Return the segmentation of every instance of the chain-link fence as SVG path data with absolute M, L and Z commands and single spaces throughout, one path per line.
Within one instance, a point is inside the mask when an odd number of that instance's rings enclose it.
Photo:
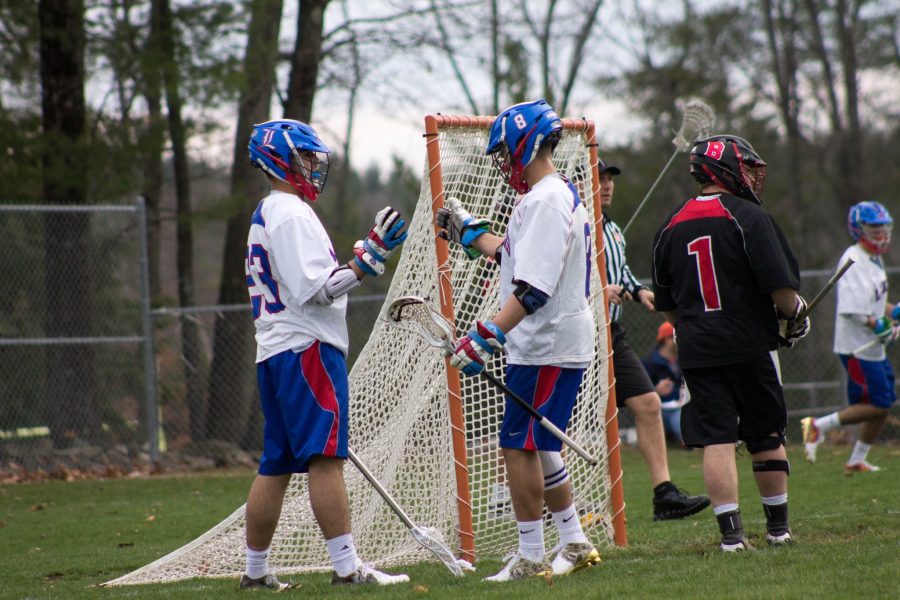
M 135 468 L 197 468 L 237 464 L 252 465 L 260 452 L 262 425 L 255 382 L 253 324 L 248 304 L 150 309 L 145 215 L 142 203 L 128 206 L 0 206 L 2 241 L 0 268 L 5 284 L 0 289 L 0 473 L 42 471 L 65 477 L 81 471 L 123 472 Z M 812 333 L 794 348 L 780 353 L 789 413 L 789 438 L 798 441 L 800 417 L 835 410 L 845 404 L 845 374 L 833 352 L 834 293 L 814 311 Z M 381 295 L 352 295 L 348 307 L 351 365 L 364 345 L 385 297 Z M 629 302 L 621 321 L 637 354 L 650 353 L 661 317 Z M 803 272 L 803 293 L 810 298 L 830 277 L 831 271 Z M 884 440 L 900 441 L 900 423 L 894 410 L 883 435 Z M 900 290 L 900 268 L 888 269 L 892 290 Z M 619 418 L 624 430 L 632 421 L 626 409 Z M 888 351 L 896 363 L 897 344 Z M 849 440 L 853 432 L 841 432 Z
M 4 282 L 0 291 L 0 469 L 78 470 L 103 468 L 124 469 L 131 465 L 142 447 L 156 447 L 146 434 L 156 431 L 151 399 L 155 398 L 151 328 L 148 297 L 146 225 L 143 201 L 129 206 L 0 206 L 0 270 Z

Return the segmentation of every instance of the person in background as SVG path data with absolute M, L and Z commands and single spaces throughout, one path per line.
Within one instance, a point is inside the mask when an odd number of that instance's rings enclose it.
M 652 351 L 646 357 L 642 359 L 642 363 L 655 387 L 657 393 L 660 397 L 663 425 L 668 439 L 679 446 L 683 446 L 680 422 L 682 406 L 684 402 L 685 390 L 683 383 L 683 376 L 677 361 L 678 353 L 674 335 L 674 327 L 668 322 L 663 322 L 657 329 L 656 343 Z
M 900 305 L 888 302 L 888 283 L 883 257 L 889 247 L 892 228 L 892 217 L 884 206 L 877 202 L 867 201 L 853 205 L 848 216 L 848 228 L 854 243 L 843 254 L 838 264 L 842 264 L 851 257 L 856 263 L 838 282 L 834 350 L 847 374 L 847 391 L 849 406 L 819 418 L 807 417 L 801 421 L 807 461 L 814 464 L 819 445 L 825 432 L 846 425 L 860 423 L 860 436 L 844 468 L 845 475 L 882 470 L 867 461 L 869 449 L 879 437 L 896 396 L 894 373 L 885 352 L 885 345 L 896 337 L 900 313 Z M 870 348 L 855 350 L 871 342 Z
M 615 184 L 613 176 L 621 174 L 620 168 L 599 160 L 599 171 L 602 220 L 610 320 L 610 334 L 612 340 L 616 403 L 619 408 L 626 406 L 634 413 L 638 447 L 648 467 L 653 488 L 653 521 L 684 518 L 697 513 L 709 506 L 711 500 L 705 495 L 688 495 L 672 482 L 669 470 L 664 426 L 662 419 L 660 398 L 635 352 L 628 343 L 625 329 L 619 322 L 625 303 L 631 299 L 651 312 L 655 310 L 654 292 L 639 283 L 626 262 L 626 242 L 622 231 L 607 213 L 612 204 Z

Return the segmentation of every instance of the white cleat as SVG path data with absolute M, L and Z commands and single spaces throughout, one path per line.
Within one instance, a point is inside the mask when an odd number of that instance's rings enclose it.
M 851 464 L 849 463 L 845 464 L 844 469 L 845 476 L 851 476 L 856 473 L 875 472 L 881 471 L 881 467 L 873 465 L 864 460 L 858 463 Z
M 498 573 L 490 577 L 484 578 L 484 581 L 491 582 L 504 582 L 532 577 L 549 575 L 551 568 L 550 564 L 546 561 L 537 562 L 526 559 L 517 552 Z
M 332 571 L 332 585 L 343 585 L 347 584 L 356 585 L 370 584 L 385 585 L 391 585 L 410 581 L 407 574 L 393 575 L 376 570 L 371 566 L 358 561 L 355 570 L 348 575 L 343 577 L 339 576 L 336 572 Z
M 600 563 L 601 558 L 598 552 L 591 543 L 570 543 L 563 546 L 551 563 L 552 571 L 552 575 L 557 576 L 571 574 Z
M 814 417 L 806 417 L 801 420 L 802 436 L 804 444 L 805 454 L 807 461 L 812 464 L 816 462 L 816 457 L 818 446 L 822 440 L 822 435 L 818 427 L 816 426 Z
M 766 533 L 766 540 L 769 546 L 774 547 L 787 546 L 795 544 L 795 542 L 789 530 L 781 534 L 776 534 Z
M 727 553 L 735 553 L 753 550 L 753 548 L 747 539 L 745 538 L 735 542 L 726 542 L 724 539 L 720 544 L 720 551 Z

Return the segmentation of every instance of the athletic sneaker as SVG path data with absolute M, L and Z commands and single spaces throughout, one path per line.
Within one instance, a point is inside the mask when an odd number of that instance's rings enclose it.
M 284 582 L 280 582 L 276 577 L 274 573 L 269 573 L 262 577 L 254 579 L 245 574 L 241 578 L 239 586 L 240 590 L 252 590 L 267 589 L 275 592 L 279 592 L 297 587 L 299 587 L 299 584 L 292 584 Z
M 538 562 L 525 559 L 517 551 L 501 570 L 495 575 L 485 578 L 484 581 L 493 582 L 503 582 L 537 576 L 543 576 L 552 572 L 552 567 L 547 560 Z
M 711 502 L 706 495 L 689 496 L 673 484 L 669 483 L 667 488 L 659 494 L 654 496 L 653 503 L 653 521 L 679 519 L 692 515 L 706 508 Z
M 563 546 L 551 563 L 553 576 L 565 575 L 577 572 L 583 569 L 601 563 L 601 558 L 599 553 L 591 543 L 570 543 Z
M 858 463 L 851 464 L 849 463 L 845 464 L 844 469 L 844 474 L 851 477 L 854 473 L 877 472 L 881 470 L 881 467 L 873 465 L 864 460 Z
M 802 433 L 806 458 L 809 463 L 815 463 L 817 450 L 818 446 L 822 440 L 821 432 L 815 424 L 815 420 L 812 416 L 801 419 Z
M 787 531 L 779 534 L 767 533 L 766 536 L 766 540 L 769 546 L 773 547 L 793 545 L 795 542 L 790 531 Z
M 720 544 L 720 551 L 727 553 L 734 553 L 754 550 L 746 538 L 727 540 L 723 538 Z
M 356 585 L 367 584 L 390 585 L 409 581 L 409 577 L 405 574 L 393 575 L 379 571 L 359 560 L 358 559 L 355 570 L 348 575 L 343 577 L 332 571 L 332 585 L 338 585 L 351 584 Z

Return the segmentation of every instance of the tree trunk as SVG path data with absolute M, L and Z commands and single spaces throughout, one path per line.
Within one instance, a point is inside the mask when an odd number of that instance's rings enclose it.
M 168 114 L 169 133 L 172 145 L 176 195 L 176 235 L 177 247 L 176 258 L 179 305 L 184 308 L 195 306 L 193 255 L 193 236 L 189 162 L 187 152 L 187 131 L 181 113 L 182 105 L 174 30 L 169 0 L 154 0 L 152 8 L 158 12 L 163 59 L 162 64 Z M 193 316 L 183 314 L 180 319 L 181 331 L 181 354 L 185 370 L 186 398 L 190 419 L 190 436 L 195 441 L 204 439 L 206 431 L 206 407 L 205 386 L 207 374 L 206 358 L 202 348 L 199 328 Z
M 267 120 L 275 78 L 275 69 L 278 57 L 278 42 L 283 0 L 253 0 L 244 64 L 245 79 L 240 96 L 237 128 L 235 136 L 231 182 L 232 213 L 227 224 L 222 275 L 219 293 L 219 304 L 248 303 L 247 313 L 231 312 L 222 313 L 216 318 L 213 356 L 209 381 L 209 400 L 208 431 L 210 437 L 237 442 L 243 440 L 256 395 L 252 393 L 254 378 L 254 340 L 244 268 L 244 260 L 251 215 L 256 205 L 268 190 L 266 179 L 261 172 L 249 164 L 247 145 L 253 125 Z
M 858 20 L 859 3 L 850 0 L 837 0 L 836 5 L 835 25 L 840 51 L 840 58 L 843 72 L 844 94 L 846 104 L 847 126 L 842 142 L 843 154 L 843 193 L 842 198 L 847 208 L 855 203 L 866 199 L 867 190 L 865 186 L 862 135 L 859 111 L 859 100 L 858 59 L 855 41 L 856 27 Z
M 88 154 L 85 150 L 86 118 L 84 87 L 84 6 L 82 0 L 41 0 L 38 7 L 40 34 L 40 76 L 42 88 L 43 150 L 43 196 L 47 204 L 81 205 L 87 201 Z M 93 275 L 91 265 L 90 219 L 87 213 L 47 213 L 44 220 L 45 238 L 45 285 L 46 295 L 45 334 L 49 337 L 91 336 L 93 332 Z M 44 410 L 54 446 L 69 446 L 77 437 L 94 442 L 101 437 L 101 423 L 98 405 L 93 347 L 89 345 L 74 346 L 65 344 L 49 346 L 46 353 L 48 386 Z
M 284 104 L 284 117 L 306 122 L 310 121 L 317 84 L 317 77 L 321 56 L 323 35 L 324 15 L 329 0 L 299 0 L 297 36 L 291 63 L 291 70 L 288 88 L 288 94 Z
M 163 155 L 165 136 L 165 125 L 161 110 L 162 88 L 160 65 L 163 56 L 160 37 L 159 11 L 151 10 L 149 35 L 146 49 L 142 58 L 143 74 L 143 93 L 148 109 L 147 125 L 142 134 L 143 168 L 142 194 L 146 202 L 148 231 L 150 291 L 151 298 L 158 299 L 162 292 L 160 276 L 160 210 L 163 185 Z
M 795 0 L 782 0 L 777 6 L 777 16 L 771 0 L 762 0 L 762 5 L 766 35 L 771 56 L 771 70 L 778 92 L 778 107 L 787 136 L 789 172 L 796 175 L 792 178 L 792 192 L 785 200 L 793 214 L 801 214 L 805 205 L 803 167 L 803 141 L 799 122 L 798 69 L 796 40 L 797 28 L 797 18 Z M 801 250 L 811 247 L 806 239 L 809 228 L 804 226 L 803 220 L 791 220 L 792 226 L 790 233 L 796 247 Z M 806 257 L 800 256 L 800 263 L 806 262 Z

